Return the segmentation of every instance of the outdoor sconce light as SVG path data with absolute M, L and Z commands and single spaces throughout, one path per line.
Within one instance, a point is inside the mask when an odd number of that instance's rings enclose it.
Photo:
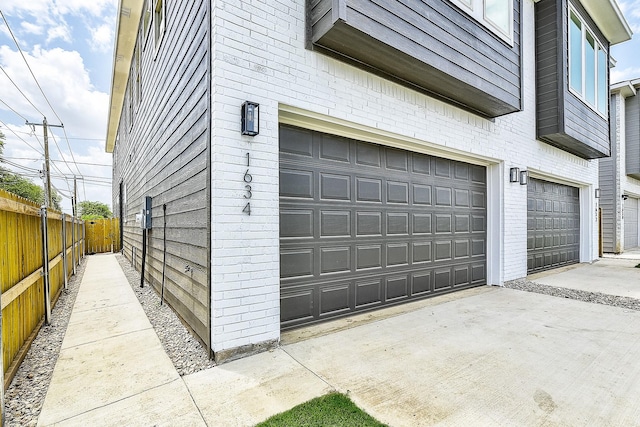
M 253 102 L 247 101 L 242 104 L 241 115 L 241 129 L 242 135 L 254 136 L 259 133 L 259 104 Z
M 628 195 L 624 194 L 623 193 L 622 198 L 625 202 L 628 198 Z
M 595 190 L 595 198 L 597 198 L 595 199 L 600 198 L 600 190 L 601 189 L 597 188 Z
M 514 183 L 514 182 L 518 182 L 519 178 L 519 174 L 520 172 L 519 168 L 515 167 L 511 167 L 513 168 L 510 168 L 509 177 L 509 182 Z
M 528 181 L 528 173 L 525 169 L 524 171 L 520 171 L 519 180 L 520 184 L 523 185 L 527 185 Z

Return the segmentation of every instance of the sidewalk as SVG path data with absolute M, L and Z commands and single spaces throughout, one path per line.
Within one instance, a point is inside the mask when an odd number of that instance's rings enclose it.
M 182 379 L 175 370 L 113 254 L 88 256 L 86 268 L 39 420 L 38 425 L 84 426 L 89 425 L 206 425 Z
M 86 268 L 38 425 L 96 426 L 252 426 L 275 414 L 333 390 L 348 394 L 360 408 L 390 426 L 438 425 L 449 426 L 484 425 L 638 425 L 640 392 L 640 355 L 640 311 L 496 287 L 474 288 L 399 306 L 396 311 L 383 310 L 284 333 L 280 348 L 180 377 L 174 369 L 113 254 L 88 257 Z M 602 270 L 601 277 L 614 276 L 621 271 L 617 259 L 586 267 Z M 577 268 L 556 273 L 565 285 L 585 280 Z M 640 282 L 630 269 L 614 279 L 627 287 L 640 287 Z

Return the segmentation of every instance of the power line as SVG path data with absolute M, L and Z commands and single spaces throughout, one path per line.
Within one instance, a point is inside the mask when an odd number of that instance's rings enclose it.
M 72 150 L 71 149 L 69 141 L 61 119 L 52 105 L 42 88 L 38 80 L 32 70 L 21 48 L 10 27 L 8 22 L 5 17 L 2 11 L 0 9 L 0 15 L 4 21 L 15 44 L 29 71 L 42 95 L 47 103 L 47 104 L 60 123 L 64 133 L 69 151 L 71 155 L 73 161 L 75 164 L 75 158 Z M 63 160 L 64 157 L 54 137 L 54 140 Z M 82 175 L 76 163 L 76 168 L 81 177 Z M 67 166 L 71 172 L 71 169 L 67 163 Z M 45 114 L 40 114 L 43 116 Z
M 11 78 L 3 67 L 0 64 L 0 68 L 4 73 L 10 81 L 16 88 L 19 92 L 34 108 L 39 113 L 44 116 L 44 115 L 22 91 L 17 85 Z
M 111 168 L 112 166 L 113 165 L 105 164 L 93 163 L 81 162 L 77 162 L 77 164 L 83 165 L 96 166 L 103 167 L 107 167 Z M 31 160 L 35 161 L 40 159 L 21 157 L 3 157 L 5 158 L 15 160 Z M 58 160 L 52 159 L 51 162 L 62 162 L 62 160 Z
M 23 142 L 30 148 L 39 154 L 43 155 L 43 152 L 40 151 L 32 146 L 12 129 L 7 126 L 2 120 L 0 120 L 0 124 L 1 124 L 10 131 L 19 139 Z M 38 139 L 42 150 L 42 145 Z
M 13 112 L 17 115 L 21 117 L 21 118 L 25 120 L 25 122 L 28 121 L 23 115 L 19 113 L 14 109 L 10 106 L 4 101 L 1 99 L 0 98 L 0 102 L 10 109 Z
M 92 138 L 74 137 L 69 137 L 66 139 L 75 140 L 82 140 L 87 141 L 91 140 L 96 141 L 103 141 L 106 139 L 102 138 Z M 17 131 L 15 132 L 31 135 L 31 133 L 25 132 Z
M 2 11 L 0 9 L 0 15 L 4 21 L 14 42 L 17 46 L 18 50 L 22 57 L 37 86 L 42 94 L 48 105 L 60 123 L 62 123 L 62 121 L 52 106 L 43 90 L 33 72 L 21 48 L 10 27 L 8 22 L 5 17 Z

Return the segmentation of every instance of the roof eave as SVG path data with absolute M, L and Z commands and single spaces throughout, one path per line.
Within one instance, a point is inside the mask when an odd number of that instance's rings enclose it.
M 616 0 L 580 0 L 582 4 L 587 12 L 610 43 L 614 45 L 631 39 L 633 33 L 620 8 Z
M 144 0 L 120 0 L 118 10 L 119 11 L 116 30 L 113 60 L 110 100 L 108 115 L 107 130 L 105 149 L 109 153 L 113 152 L 122 110 L 133 53 L 136 41 L 137 34 L 143 7 Z

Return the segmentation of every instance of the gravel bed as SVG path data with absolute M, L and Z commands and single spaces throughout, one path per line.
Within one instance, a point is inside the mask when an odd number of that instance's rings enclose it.
M 76 275 L 70 278 L 67 289 L 62 291 L 56 304 L 52 309 L 51 325 L 43 325 L 35 339 L 5 394 L 5 426 L 36 426 L 58 357 L 73 307 L 80 285 L 86 264 L 86 257 L 76 269 Z
M 85 257 L 76 270 L 76 275 L 70 278 L 67 289 L 63 290 L 52 312 L 52 325 L 43 325 L 5 394 L 5 426 L 36 426 L 46 395 L 80 285 L 86 264 Z M 206 349 L 194 336 L 167 304 L 160 305 L 160 296 L 146 282 L 144 288 L 139 288 L 140 275 L 120 253 L 115 255 L 126 277 L 166 351 L 180 376 L 184 376 L 216 365 L 208 356 Z
M 215 366 L 215 362 L 208 357 L 207 350 L 167 304 L 160 305 L 160 295 L 146 282 L 144 288 L 140 288 L 140 273 L 134 269 L 126 258 L 120 254 L 115 255 L 123 271 L 160 340 L 167 354 L 171 360 L 178 373 L 182 376 L 194 373 Z
M 558 297 L 566 298 L 586 302 L 607 305 L 632 310 L 640 311 L 640 300 L 628 297 L 617 296 L 605 294 L 598 292 L 592 292 L 546 285 L 541 284 L 525 279 L 519 279 L 511 281 L 505 282 L 504 286 L 508 288 L 537 293 Z

